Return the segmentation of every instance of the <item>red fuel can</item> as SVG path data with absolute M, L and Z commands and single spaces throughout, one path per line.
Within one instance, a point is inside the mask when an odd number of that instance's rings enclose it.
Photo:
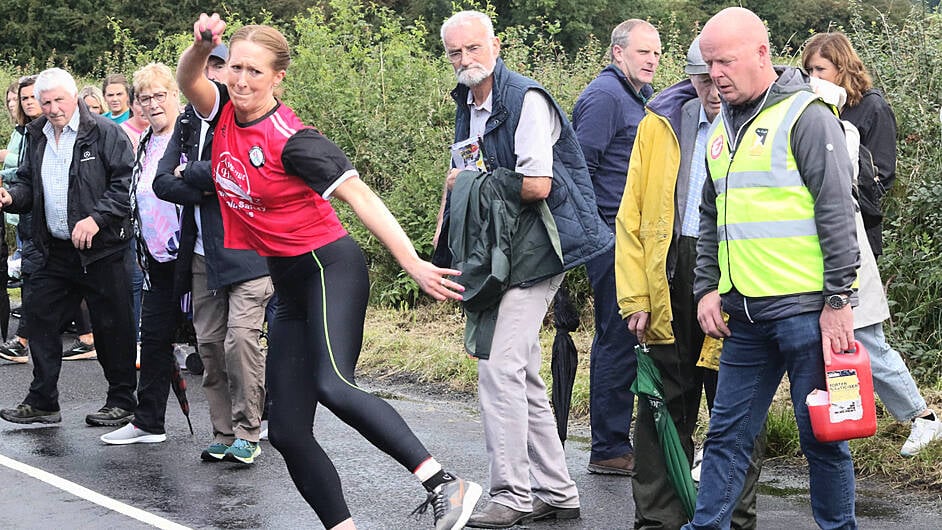
M 806 399 L 813 431 L 816 439 L 821 442 L 835 442 L 872 436 L 876 431 L 876 416 L 872 376 L 868 353 L 860 343 L 855 340 L 855 350 L 850 353 L 832 354 L 832 362 L 830 366 L 825 366 L 827 390 L 814 390 Z

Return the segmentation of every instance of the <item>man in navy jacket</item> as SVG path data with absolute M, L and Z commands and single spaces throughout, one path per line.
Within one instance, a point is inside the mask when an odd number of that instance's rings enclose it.
M 638 19 L 630 19 L 618 25 L 612 32 L 610 51 L 611 63 L 588 86 L 577 101 L 573 113 L 573 126 L 582 148 L 594 187 L 600 215 L 613 233 L 615 219 L 625 187 L 628 165 L 638 125 L 645 113 L 645 104 L 654 92 L 650 85 L 659 62 L 661 47 L 658 31 L 650 24 Z M 634 457 L 629 438 L 634 398 L 629 389 L 637 370 L 634 348 L 638 343 L 619 313 L 616 296 L 614 268 L 615 252 L 614 248 L 586 263 L 587 273 L 594 292 L 595 332 L 591 353 L 590 376 L 590 414 L 592 445 L 588 470 L 593 473 L 628 475 L 633 473 Z

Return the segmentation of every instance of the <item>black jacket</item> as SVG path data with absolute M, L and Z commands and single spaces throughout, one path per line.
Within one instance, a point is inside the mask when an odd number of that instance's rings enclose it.
M 98 224 L 99 231 L 93 238 L 91 248 L 78 251 L 83 266 L 115 253 L 127 251 L 131 235 L 130 224 L 129 187 L 133 163 L 133 155 L 130 141 L 121 127 L 106 118 L 89 112 L 83 101 L 79 100 L 77 108 L 79 115 L 79 126 L 69 173 L 67 216 L 68 229 L 72 230 L 77 222 L 89 216 Z M 45 215 L 41 168 L 47 141 L 43 128 L 48 120 L 43 116 L 30 123 L 26 129 L 24 150 L 26 154 L 17 170 L 17 181 L 8 190 L 14 201 L 6 210 L 13 213 L 32 212 L 32 241 L 39 253 L 39 267 L 44 267 L 52 237 L 48 230 Z
M 203 244 L 207 274 L 207 289 L 213 290 L 268 275 L 267 261 L 253 250 L 237 250 L 224 248 L 224 233 L 219 203 L 211 174 L 211 153 L 213 129 L 209 128 L 201 153 L 199 147 L 201 121 L 189 104 L 176 120 L 173 134 L 158 167 L 153 186 L 155 194 L 163 200 L 184 205 L 181 220 L 180 248 L 176 262 L 174 292 L 180 295 L 190 290 L 192 271 L 192 261 L 197 233 L 194 205 L 199 205 Z M 174 171 L 183 161 L 187 164 L 180 177 L 174 176 Z
M 897 125 L 895 115 L 880 91 L 876 89 L 870 89 L 864 93 L 861 101 L 853 107 L 845 106 L 841 112 L 841 118 L 850 121 L 859 131 L 861 145 L 867 148 L 872 156 L 872 163 L 876 167 L 879 185 L 869 198 L 878 203 L 886 191 L 890 189 L 896 177 L 897 154 L 896 149 Z M 883 253 L 882 232 L 882 222 L 868 227 L 866 231 L 873 254 L 878 256 Z

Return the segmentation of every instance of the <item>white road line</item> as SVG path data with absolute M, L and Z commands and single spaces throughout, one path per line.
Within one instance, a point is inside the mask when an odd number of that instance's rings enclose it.
M 145 511 L 128 505 L 67 480 L 47 472 L 1 455 L 0 456 L 0 465 L 13 469 L 76 496 L 160 529 L 175 530 L 189 530 L 189 527 L 178 524 Z

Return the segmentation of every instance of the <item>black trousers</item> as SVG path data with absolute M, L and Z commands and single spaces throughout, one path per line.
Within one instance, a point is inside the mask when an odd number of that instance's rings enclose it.
M 312 434 L 312 424 L 318 404 L 323 405 L 377 447 L 412 472 L 430 455 L 395 409 L 379 397 L 356 386 L 354 374 L 361 347 L 364 321 L 369 292 L 369 281 L 364 255 L 351 237 L 346 236 L 307 254 L 295 257 L 269 257 L 267 261 L 278 299 L 275 318 L 268 323 L 270 330 L 266 374 L 270 405 L 269 434 L 271 443 L 282 455 L 297 489 L 315 511 L 326 528 L 331 528 L 350 517 L 337 472 L 329 457 Z
M 150 281 L 150 290 L 143 291 L 141 321 L 141 360 L 140 379 L 137 392 L 138 404 L 133 422 L 135 426 L 150 433 L 161 434 L 165 432 L 164 424 L 168 398 L 171 385 L 171 371 L 175 361 L 172 342 L 176 330 L 180 323 L 182 315 L 179 298 L 173 296 L 175 261 L 161 263 L 150 257 L 148 265 L 148 274 Z
M 96 347 L 98 359 L 108 383 L 106 406 L 133 411 L 136 407 L 134 392 L 136 386 L 135 343 L 132 334 L 131 309 L 129 282 L 124 266 L 124 250 L 98 260 L 83 267 L 78 252 L 69 241 L 53 239 L 45 266 L 30 276 L 30 299 L 25 309 L 30 323 L 30 349 L 34 360 L 33 379 L 28 394 L 24 402 L 40 410 L 56 411 L 60 409 L 57 385 L 61 367 L 62 345 L 59 333 L 75 315 L 83 297 L 87 303 L 93 328 L 96 333 Z
M 20 297 L 21 307 L 17 327 L 9 336 L 15 336 L 29 340 L 29 322 L 26 309 L 31 292 L 29 279 L 31 274 L 21 273 L 21 288 Z M 73 318 L 68 321 L 66 325 L 70 322 L 74 322 L 76 334 L 81 335 L 92 333 L 92 328 L 87 306 L 83 301 L 77 310 Z
M 678 261 L 671 286 L 672 324 L 675 340 L 675 344 L 650 346 L 650 354 L 662 377 L 665 403 L 677 430 L 688 459 L 692 463 L 694 451 L 693 436 L 697 423 L 706 370 L 696 366 L 704 340 L 704 335 L 697 320 L 697 308 L 693 294 L 694 267 L 696 260 L 696 238 L 682 237 L 678 243 Z M 665 461 L 654 423 L 653 411 L 645 398 L 639 398 L 635 428 L 635 476 L 632 480 L 632 493 L 635 504 L 635 528 L 648 530 L 661 529 L 678 529 L 688 521 L 679 497 L 668 479 Z M 757 483 L 765 444 L 764 434 L 759 439 L 747 477 L 746 486 L 733 515 L 732 528 L 739 529 L 755 528 L 756 519 L 755 508 Z M 715 377 L 705 376 L 713 380 L 713 389 L 708 389 L 708 396 L 715 393 Z

